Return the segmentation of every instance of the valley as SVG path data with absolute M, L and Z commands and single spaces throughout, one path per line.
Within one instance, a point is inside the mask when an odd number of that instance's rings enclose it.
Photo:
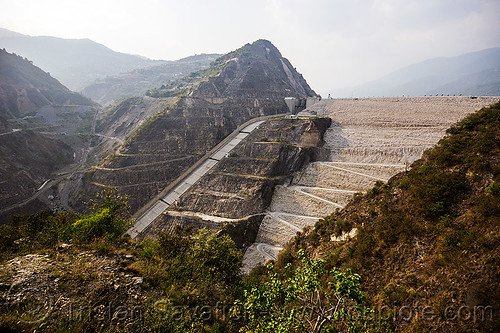
M 203 54 L 172 61 L 157 61 L 113 51 L 90 40 L 70 40 L 48 37 L 31 37 L 0 29 L 0 42 L 41 57 L 34 60 L 0 49 L 0 301 L 0 331 L 61 331 L 272 332 L 333 331 L 492 331 L 498 323 L 498 290 L 499 155 L 500 97 L 480 95 L 498 92 L 498 48 L 469 55 L 424 62 L 387 76 L 400 80 L 394 91 L 422 83 L 430 91 L 445 86 L 470 92 L 479 96 L 440 96 L 321 99 L 292 64 L 269 40 L 258 39 L 224 55 Z M 39 62 L 58 70 L 54 73 L 84 94 L 73 92 L 35 64 Z M 474 322 L 468 318 L 450 319 L 446 313 L 459 307 L 474 310 Z M 404 309 L 416 310 L 425 305 L 441 317 L 405 316 Z M 476 321 L 476 308 L 492 312 Z M 381 81 L 373 82 L 374 88 L 391 89 Z M 303 316 L 309 309 L 315 310 L 310 319 Z M 73 318 L 73 308 L 82 312 Z M 385 309 L 395 310 L 386 317 Z

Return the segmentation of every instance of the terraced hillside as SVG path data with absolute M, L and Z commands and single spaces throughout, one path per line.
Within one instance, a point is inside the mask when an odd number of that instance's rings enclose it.
M 444 136 L 445 130 L 468 114 L 484 106 L 499 101 L 498 97 L 417 97 L 413 98 L 343 99 L 323 100 L 310 108 L 320 116 L 332 117 L 333 123 L 325 135 L 325 148 L 331 152 L 327 160 L 312 163 L 295 175 L 290 185 L 283 185 L 276 188 L 268 214 L 262 221 L 255 243 L 245 252 L 245 270 L 249 271 L 258 264 L 274 259 L 285 244 L 299 231 L 308 226 L 313 225 L 321 218 L 344 206 L 354 193 L 368 190 L 379 180 L 384 182 L 397 173 L 404 170 Z
M 184 227 L 191 226 L 196 228 L 203 227 L 216 231 L 224 229 L 243 247 L 248 246 L 255 239 L 256 231 L 265 211 L 269 207 L 275 186 L 284 182 L 291 174 L 319 156 L 323 136 L 330 123 L 330 119 L 286 119 L 282 117 L 264 121 L 225 156 L 220 156 L 220 162 L 213 160 L 216 165 L 178 199 L 161 215 L 145 231 L 141 237 L 154 237 L 160 232 L 172 232 L 177 225 Z
M 86 97 L 71 91 L 55 79 L 23 57 L 0 50 L 0 223 L 9 222 L 11 214 L 32 213 L 47 207 L 48 202 L 47 195 L 40 196 L 40 190 L 57 176 L 53 173 L 61 168 L 74 169 L 84 163 L 96 113 L 98 109 L 97 105 Z
M 158 90 L 155 98 L 145 97 L 139 101 L 129 103 L 132 107 L 125 107 L 123 112 L 118 109 L 109 113 L 110 119 L 103 118 L 96 128 L 103 130 L 102 135 L 113 137 L 122 131 L 120 127 L 113 127 L 115 117 L 128 129 L 129 121 L 124 116 L 131 110 L 138 115 L 147 114 L 153 104 L 157 113 L 148 118 L 131 134 L 113 157 L 85 175 L 79 192 L 73 195 L 72 207 L 81 208 L 81 203 L 93 197 L 106 186 L 118 187 L 122 194 L 128 195 L 132 213 L 136 212 L 191 166 L 207 152 L 214 147 L 240 125 L 255 117 L 286 113 L 288 109 L 284 101 L 287 96 L 302 98 L 315 95 L 304 79 L 269 41 L 259 40 L 219 58 L 208 69 L 200 71 L 171 85 Z M 172 102 L 168 103 L 168 98 L 172 98 Z

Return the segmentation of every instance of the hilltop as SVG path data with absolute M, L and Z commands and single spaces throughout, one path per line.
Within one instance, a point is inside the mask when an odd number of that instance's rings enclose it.
M 21 34 L 4 29 L 0 29 L 0 47 L 28 58 L 37 66 L 49 72 L 72 90 L 79 91 L 99 78 L 114 74 L 123 73 L 134 69 L 163 64 L 163 61 L 157 61 L 134 55 L 116 52 L 103 45 L 88 39 L 66 39 L 47 36 L 30 36 Z

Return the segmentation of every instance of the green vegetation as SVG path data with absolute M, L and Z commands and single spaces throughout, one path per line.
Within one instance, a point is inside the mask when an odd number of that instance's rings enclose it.
M 351 268 L 364 279 L 363 290 L 367 296 L 369 304 L 376 308 L 390 307 L 420 309 L 428 307 L 430 320 L 414 314 L 403 321 L 401 313 L 381 314 L 382 318 L 395 320 L 393 324 L 386 322 L 386 328 L 413 331 L 425 331 L 437 329 L 442 322 L 460 332 L 499 330 L 497 318 L 490 313 L 481 320 L 450 320 L 452 311 L 460 308 L 474 311 L 478 307 L 495 309 L 499 306 L 500 292 L 493 277 L 500 269 L 498 260 L 500 235 L 498 229 L 500 222 L 500 197 L 498 187 L 500 179 L 500 139 L 500 104 L 495 104 L 471 115 L 448 130 L 448 135 L 435 147 L 425 152 L 423 158 L 413 164 L 411 170 L 393 177 L 388 184 L 377 183 L 366 195 L 357 195 L 345 209 L 334 213 L 318 222 L 315 227 L 301 234 L 281 253 L 276 266 L 281 269 L 288 263 L 299 263 L 298 251 L 305 248 L 312 257 L 322 253 L 326 267 Z M 331 242 L 330 238 L 349 231 L 357 227 L 357 237 L 343 242 Z
M 34 265 L 25 268 L 36 270 L 24 277 L 57 300 L 52 311 L 40 320 L 29 321 L 21 309 L 39 308 L 34 299 L 19 297 L 18 308 L 2 307 L 0 311 L 0 330 L 52 331 L 253 332 L 325 332 L 438 331 L 445 328 L 455 332 L 498 332 L 498 315 L 490 309 L 498 309 L 500 297 L 496 279 L 499 271 L 500 177 L 500 139 L 500 103 L 468 117 L 448 131 L 448 136 L 416 162 L 409 171 L 393 177 L 388 184 L 378 183 L 365 195 L 357 194 L 344 210 L 338 210 L 296 237 L 267 268 L 258 267 L 248 276 L 241 276 L 242 252 L 228 236 L 207 231 L 176 228 L 172 234 L 160 233 L 156 240 L 134 240 L 122 235 L 130 224 L 125 199 L 109 189 L 90 204 L 92 213 L 80 216 L 70 212 L 56 214 L 45 212 L 30 216 L 15 217 L 11 224 L 2 226 L 0 232 L 1 267 L 0 272 L 0 295 L 7 300 L 12 291 L 19 292 L 15 283 L 24 269 L 14 271 L 11 259 L 32 260 L 24 254 L 41 254 Z M 98 311 L 68 319 L 64 298 Z M 332 242 L 330 237 L 349 232 L 357 227 L 357 236 L 342 242 Z M 134 310 L 122 319 L 116 306 L 108 316 L 103 314 L 113 303 Z
M 240 311 L 235 315 L 247 318 L 244 332 L 317 332 L 362 331 L 369 328 L 369 318 L 372 318 L 370 309 L 363 306 L 365 299 L 360 289 L 360 276 L 348 270 L 342 272 L 335 268 L 328 271 L 325 267 L 325 262 L 321 259 L 314 261 L 306 257 L 303 250 L 298 250 L 301 264 L 298 268 L 288 264 L 282 272 L 273 271 L 273 264 L 268 264 L 269 280 L 258 284 L 249 290 L 245 290 L 243 301 L 237 301 Z
M 303 267 L 293 271 L 289 268 L 281 272 L 270 271 L 269 275 L 241 277 L 242 253 L 227 235 L 218 235 L 204 229 L 195 232 L 189 228 L 178 228 L 171 234 L 160 234 L 156 240 L 135 241 L 121 236 L 129 225 L 126 201 L 113 190 L 107 190 L 90 204 L 92 213 L 81 216 L 67 212 L 56 214 L 45 212 L 35 215 L 16 218 L 11 225 L 2 226 L 2 263 L 11 258 L 36 253 L 42 256 L 42 262 L 51 263 L 48 269 L 37 263 L 38 275 L 50 274 L 42 283 L 41 288 L 53 281 L 58 281 L 48 294 L 49 299 L 64 297 L 79 309 L 89 309 L 88 316 L 79 315 L 69 322 L 64 309 L 56 306 L 42 320 L 27 310 L 40 307 L 31 294 L 27 294 L 20 306 L 3 308 L 0 312 L 0 328 L 24 331 L 57 331 L 61 330 L 78 332 L 99 330 L 104 327 L 112 331 L 210 332 L 230 332 L 252 330 L 266 332 L 272 327 L 281 327 L 281 333 L 293 328 L 309 330 L 308 317 L 296 309 L 304 300 L 312 312 L 321 309 L 320 315 L 314 315 L 318 332 L 325 327 L 365 327 L 365 320 L 351 320 L 350 316 L 365 313 L 358 275 L 337 270 L 326 270 L 322 260 L 313 261 L 302 254 Z M 141 277 L 141 291 L 139 301 L 130 298 L 131 287 L 116 287 L 120 270 Z M 115 303 L 121 304 L 124 309 L 135 311 L 131 319 L 125 316 L 123 322 L 109 318 L 99 319 L 103 310 Z M 1 283 L 18 292 L 11 271 L 5 265 L 0 271 Z M 105 258 L 122 258 L 118 267 L 103 267 L 98 263 Z M 284 320 L 276 310 L 291 311 L 293 315 Z M 269 315 L 261 318 L 258 312 L 268 309 Z M 321 289 L 321 282 L 329 282 L 327 289 Z M 114 282 L 115 288 L 106 288 L 108 284 Z
M 0 226 L 0 252 L 3 259 L 18 255 L 52 249 L 62 242 L 73 242 L 81 244 L 85 247 L 91 247 L 97 243 L 104 241 L 112 243 L 117 240 L 127 229 L 129 225 L 127 205 L 122 197 L 114 190 L 110 189 L 103 192 L 94 200 L 89 203 L 92 213 L 88 215 L 80 216 L 71 212 L 65 212 L 56 214 L 46 211 L 33 215 L 23 216 L 14 216 L 11 223 Z

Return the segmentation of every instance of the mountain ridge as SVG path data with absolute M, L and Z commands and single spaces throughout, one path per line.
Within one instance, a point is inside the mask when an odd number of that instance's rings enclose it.
M 254 117 L 283 113 L 287 113 L 288 109 L 284 101 L 284 97 L 306 97 L 316 95 L 301 76 L 295 71 L 270 42 L 259 40 L 219 58 L 207 69 L 201 70 L 148 94 L 149 96 L 130 102 L 124 101 L 118 106 L 107 109 L 98 120 L 97 127 L 107 130 L 102 134 L 108 137 L 116 137 L 133 122 L 125 116 L 132 113 L 140 115 L 145 110 L 158 112 L 143 123 L 125 138 L 125 144 L 113 155 L 93 172 L 86 174 L 80 194 L 76 194 L 72 205 L 78 205 L 78 201 L 92 196 L 101 188 L 94 184 L 104 184 L 119 187 L 131 198 L 131 207 L 134 212 L 156 195 L 167 185 L 241 124 Z M 135 165 L 142 165 L 142 167 L 132 174 Z M 117 127 L 112 126 L 110 122 L 125 124 Z M 143 166 L 147 164 L 152 166 L 147 171 Z M 284 65 L 290 72 L 290 76 L 285 72 Z M 163 165 L 161 170 L 153 171 Z
M 343 97 L 395 96 L 445 95 L 475 95 L 496 96 L 500 95 L 500 47 L 496 47 L 451 57 L 442 57 L 430 59 L 401 68 L 379 79 L 357 86 L 334 90 L 334 96 Z M 468 81 L 471 75 L 478 76 L 477 80 L 483 87 L 476 83 Z
M 134 96 L 142 96 L 150 89 L 159 87 L 178 78 L 208 67 L 210 63 L 221 55 L 216 54 L 200 54 L 173 61 L 167 61 L 162 64 L 143 68 L 135 69 L 129 72 L 116 74 L 97 80 L 93 83 L 87 86 L 81 91 L 83 95 L 93 99 L 101 104 L 106 105 L 115 100 L 121 99 Z
M 0 32 L 0 47 L 21 55 L 30 59 L 39 67 L 51 73 L 70 89 L 78 91 L 90 84 L 96 79 L 109 75 L 125 72 L 135 69 L 163 63 L 163 61 L 146 59 L 142 57 L 114 51 L 103 45 L 88 39 L 67 39 L 48 36 L 29 36 L 10 31 L 3 28 Z

